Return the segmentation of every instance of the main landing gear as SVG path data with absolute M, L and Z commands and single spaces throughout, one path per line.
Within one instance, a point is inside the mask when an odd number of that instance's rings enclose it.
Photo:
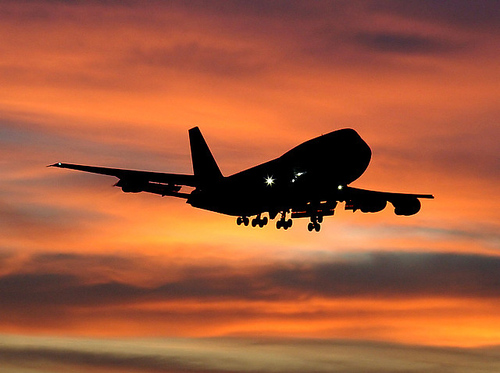
M 323 221 L 323 216 L 319 215 L 320 216 L 311 216 L 311 220 L 309 224 L 308 225 L 308 231 L 312 231 L 314 230 L 317 232 L 319 232 L 321 228 L 320 222 L 321 224 Z
M 281 212 L 281 216 L 279 220 L 277 221 L 276 226 L 277 229 L 284 228 L 282 229 L 286 230 L 291 227 L 293 222 L 292 219 L 290 219 L 286 220 L 286 212 Z
M 259 214 L 253 219 L 252 220 L 252 227 L 256 227 L 257 225 L 261 228 L 268 224 L 268 219 L 267 217 L 261 218 L 261 215 Z
M 260 214 L 253 218 L 251 222 L 252 227 L 254 227 L 258 226 L 261 228 L 265 226 L 268 222 L 268 218 L 264 217 L 262 218 Z M 244 224 L 242 225 L 248 226 L 250 221 L 248 217 L 244 216 L 241 216 L 237 218 L 236 223 L 239 225 Z
M 238 226 L 242 224 L 246 226 L 250 225 L 249 224 L 249 218 L 245 216 L 242 216 L 238 217 L 236 221 Z
M 282 228 L 286 230 L 292 226 L 292 219 L 286 220 L 286 212 L 281 212 L 281 218 L 277 221 L 276 225 L 277 229 Z M 260 214 L 251 220 L 252 227 L 256 227 L 258 226 L 261 228 L 268 224 L 269 220 L 268 216 L 262 217 Z M 237 225 L 243 225 L 247 226 L 251 223 L 247 216 L 241 216 L 236 219 Z M 274 218 L 276 214 L 270 217 Z
M 310 221 L 307 227 L 310 232 L 314 231 L 319 232 L 321 229 L 321 225 L 322 224 L 325 213 L 326 212 L 317 210 L 313 212 L 292 212 L 292 217 L 294 218 L 305 217 L 309 217 Z M 262 217 L 260 214 L 251 219 L 251 224 L 253 228 L 258 226 L 261 228 L 268 224 L 269 220 L 275 218 L 278 212 L 274 212 L 269 214 L 269 218 L 266 216 Z M 287 219 L 287 215 L 290 211 L 280 211 L 280 217 L 276 223 L 276 228 L 279 229 L 283 228 L 284 230 L 288 230 L 292 225 L 293 221 L 291 217 Z M 243 225 L 247 226 L 250 224 L 250 220 L 248 216 L 241 216 L 236 219 L 238 225 Z M 333 211 L 328 211 L 328 215 L 333 215 Z

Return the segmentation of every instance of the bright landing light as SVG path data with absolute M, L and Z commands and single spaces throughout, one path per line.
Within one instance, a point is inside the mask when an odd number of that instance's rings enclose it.
M 342 185 L 338 185 L 337 189 L 338 187 L 338 190 L 342 190 L 343 188 L 343 186 Z
M 275 179 L 271 176 L 267 176 L 265 179 L 265 182 L 267 186 L 272 186 L 274 183 Z

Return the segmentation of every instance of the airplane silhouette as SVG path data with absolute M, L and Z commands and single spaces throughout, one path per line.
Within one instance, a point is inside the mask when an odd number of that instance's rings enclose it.
M 333 215 L 338 202 L 345 202 L 345 209 L 354 211 L 359 210 L 365 213 L 382 211 L 389 201 L 394 207 L 395 214 L 409 216 L 417 213 L 421 207 L 420 198 L 435 198 L 428 194 L 411 194 L 384 192 L 360 189 L 347 186 L 362 175 L 368 166 L 371 158 L 371 150 L 354 129 L 342 129 L 314 138 L 299 145 L 275 159 L 226 177 L 221 172 L 206 142 L 197 126 L 189 130 L 192 163 L 194 174 L 176 174 L 101 167 L 62 163 L 56 163 L 50 166 L 113 176 L 119 179 L 115 186 L 122 188 L 123 192 L 131 193 L 146 192 L 166 196 L 184 198 L 194 207 L 228 215 L 237 216 L 237 225 L 249 225 L 252 216 L 252 227 L 262 227 L 280 214 L 275 226 L 286 230 L 292 226 L 292 218 L 309 218 L 308 230 L 319 232 L 323 217 Z M 190 193 L 180 191 L 184 187 L 194 188 Z

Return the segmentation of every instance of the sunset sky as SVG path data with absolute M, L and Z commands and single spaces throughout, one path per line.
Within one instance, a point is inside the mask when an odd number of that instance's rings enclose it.
M 6 373 L 113 372 L 373 372 L 441 372 L 444 365 L 454 372 L 500 371 L 500 4 L 497 0 L 265 1 L 11 1 L 0 1 L 0 365 Z M 367 172 L 352 186 L 385 191 L 434 194 L 435 200 L 424 200 L 421 212 L 411 217 L 396 216 L 390 208 L 375 214 L 345 211 L 340 203 L 335 216 L 326 218 L 320 233 L 309 233 L 306 219 L 297 220 L 289 231 L 236 226 L 235 218 L 192 208 L 183 200 L 142 193 L 128 195 L 113 187 L 116 178 L 45 167 L 57 161 L 164 172 L 192 173 L 187 129 L 199 126 L 225 176 L 276 157 L 307 139 L 341 128 L 354 128 L 374 152 Z

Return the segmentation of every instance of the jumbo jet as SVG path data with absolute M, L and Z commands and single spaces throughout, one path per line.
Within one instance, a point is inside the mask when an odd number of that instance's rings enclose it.
M 49 166 L 113 176 L 119 179 L 115 185 L 128 193 L 146 192 L 166 196 L 171 196 L 186 199 L 187 203 L 194 207 L 237 217 L 236 221 L 238 225 L 248 226 L 250 222 L 253 227 L 262 227 L 279 215 L 276 224 L 277 228 L 286 230 L 292 226 L 293 218 L 309 218 L 308 230 L 319 232 L 324 217 L 333 215 L 338 202 L 345 202 L 345 209 L 354 211 L 359 210 L 365 213 L 382 211 L 389 201 L 393 206 L 395 214 L 407 216 L 415 214 L 421 209 L 420 199 L 433 199 L 433 195 L 384 192 L 354 188 L 348 185 L 363 175 L 371 159 L 371 149 L 354 129 L 340 129 L 304 142 L 275 159 L 229 176 L 223 176 L 199 128 L 195 127 L 189 130 L 193 174 L 175 174 L 81 165 L 77 164 L 57 163 Z

